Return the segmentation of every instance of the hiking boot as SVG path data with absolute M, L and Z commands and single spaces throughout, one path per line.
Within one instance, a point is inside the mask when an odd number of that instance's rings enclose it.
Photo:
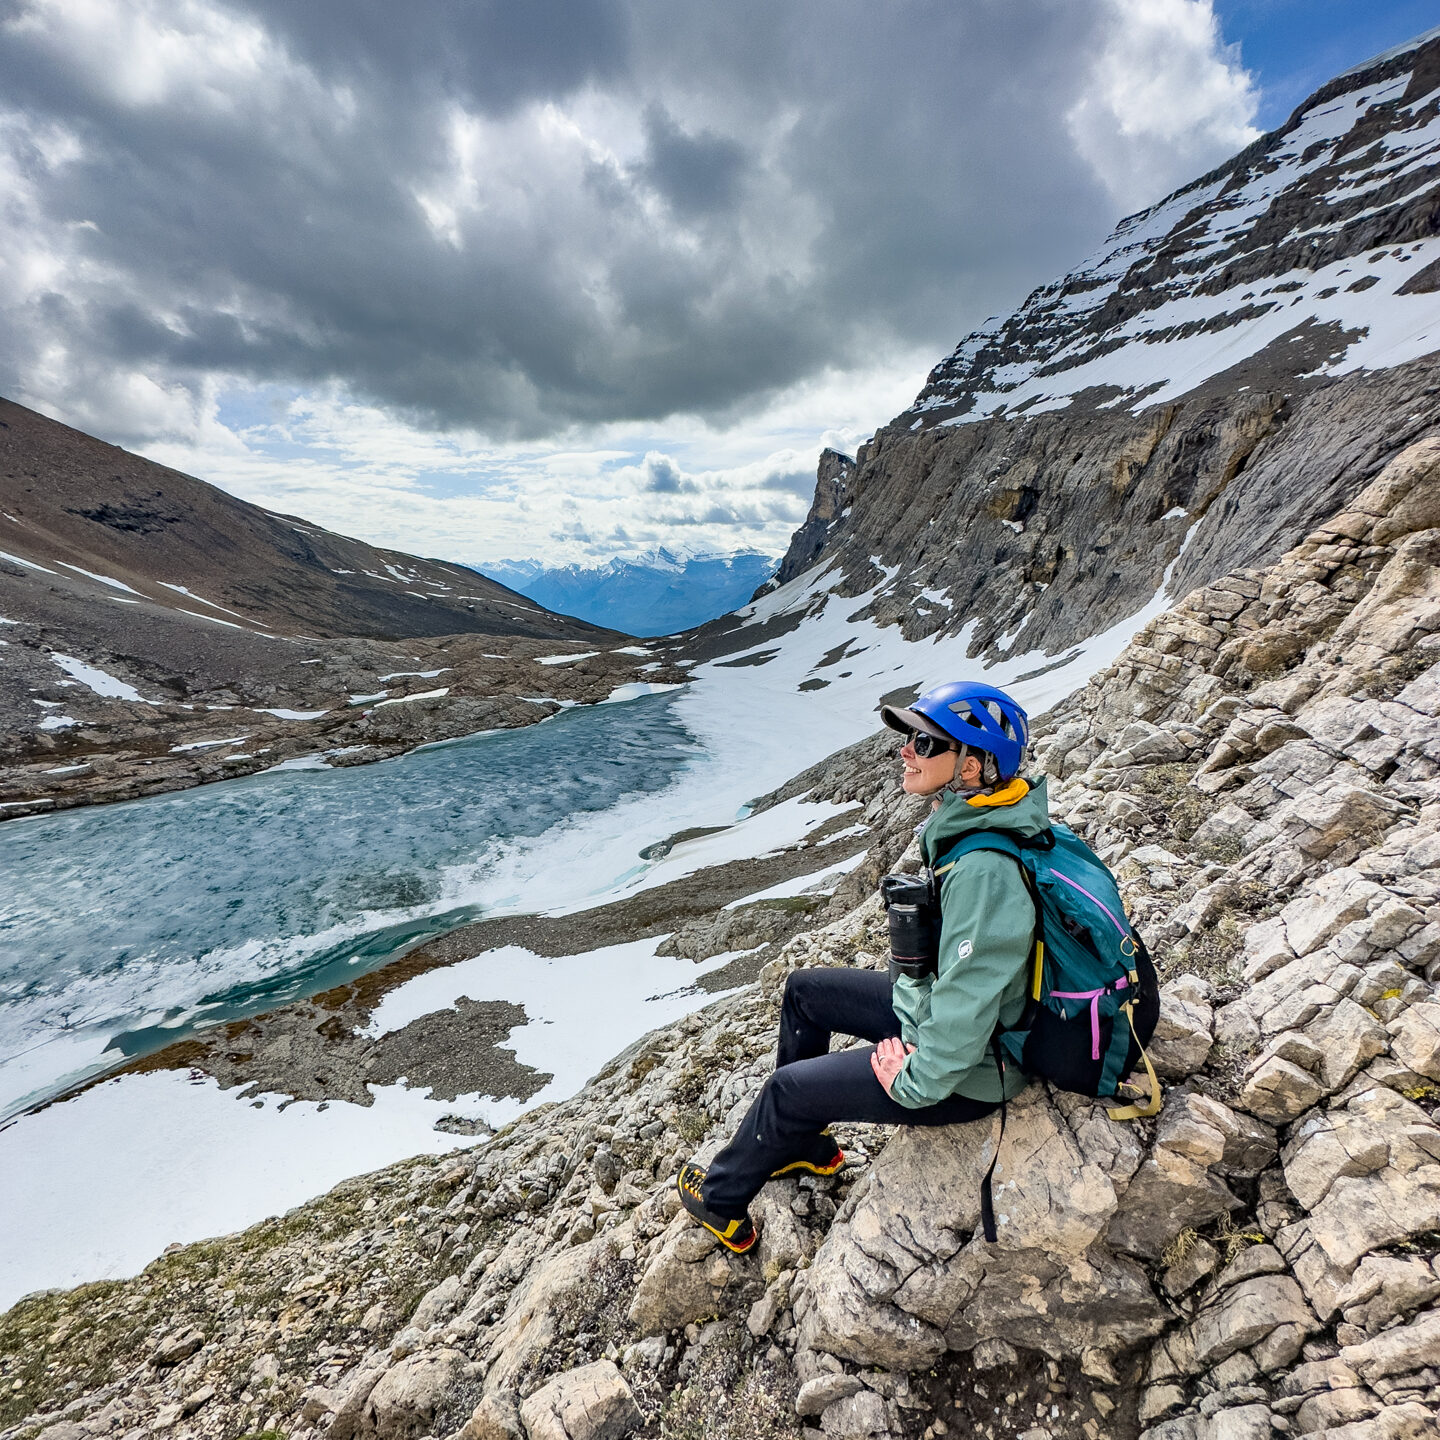
M 773 1171 L 770 1178 L 778 1178 L 802 1172 L 812 1173 L 821 1176 L 835 1175 L 846 1163 L 845 1154 L 833 1136 L 828 1131 L 816 1136 L 805 1153 Z
M 677 1188 L 683 1207 L 697 1222 L 716 1236 L 726 1248 L 737 1254 L 743 1254 L 753 1246 L 758 1238 L 754 1225 L 748 1215 L 738 1219 L 728 1219 L 709 1209 L 704 1202 L 702 1190 L 706 1170 L 692 1162 L 687 1162 L 681 1167 L 677 1180 Z

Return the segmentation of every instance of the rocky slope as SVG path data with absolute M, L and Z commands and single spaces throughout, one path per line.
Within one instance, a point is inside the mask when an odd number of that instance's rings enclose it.
M 1162 964 L 1164 1005 L 1153 1053 L 1167 1090 L 1156 1121 L 1116 1124 L 1100 1105 L 1033 1086 L 1012 1109 L 997 1166 L 1000 1241 L 978 1235 L 978 1182 L 997 1139 L 992 1124 L 913 1132 L 840 1127 L 852 1164 L 832 1181 L 772 1182 L 757 1203 L 758 1253 L 732 1258 L 677 1211 L 672 1175 L 682 1158 L 722 1143 L 769 1069 L 779 991 L 795 965 L 881 964 L 884 920 L 858 880 L 845 913 L 786 942 L 752 986 L 631 1047 L 571 1101 L 532 1113 L 474 1153 L 394 1167 L 239 1236 L 168 1253 L 138 1278 L 24 1300 L 0 1325 L 0 1440 L 267 1433 L 319 1440 L 663 1435 L 907 1435 L 1146 1436 L 1148 1440 L 1264 1440 L 1275 1432 L 1348 1440 L 1399 1440 L 1433 1434 L 1440 1402 L 1440 439 L 1413 445 L 1326 523 L 1270 568 L 1234 570 L 1159 618 L 1043 728 L 1034 759 L 1052 785 L 1052 807 L 1106 854 Z M 869 741 L 801 778 L 793 789 L 864 803 L 875 866 L 913 863 L 913 804 L 886 783 Z
M 127 798 L 244 773 L 300 755 L 328 755 L 328 763 L 364 763 L 423 742 L 542 719 L 562 703 L 602 701 L 620 684 L 680 678 L 624 643 L 627 637 L 549 612 L 473 570 L 373 547 L 270 512 L 5 401 L 0 403 L 0 819 L 58 805 Z M 557 655 L 575 655 L 575 663 L 536 664 Z M 244 745 L 222 743 L 243 732 Z

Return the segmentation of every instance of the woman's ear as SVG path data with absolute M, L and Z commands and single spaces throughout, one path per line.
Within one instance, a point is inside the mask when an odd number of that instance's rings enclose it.
M 967 787 L 975 787 L 979 785 L 983 774 L 983 764 L 977 756 L 970 754 L 965 757 L 959 766 L 957 778 Z

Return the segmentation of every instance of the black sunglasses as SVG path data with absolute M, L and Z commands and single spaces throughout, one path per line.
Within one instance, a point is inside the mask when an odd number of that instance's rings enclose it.
M 904 744 L 912 746 L 917 757 L 923 759 L 928 759 L 952 749 L 959 749 L 954 743 L 925 732 L 911 730 Z

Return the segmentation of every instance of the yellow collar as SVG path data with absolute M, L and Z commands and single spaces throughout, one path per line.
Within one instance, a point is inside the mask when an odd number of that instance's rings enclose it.
M 979 807 L 1008 806 L 1019 802 L 1029 793 L 1030 787 L 1023 778 L 1016 776 L 1006 786 L 990 795 L 979 794 L 967 798 L 966 803 L 972 806 Z

